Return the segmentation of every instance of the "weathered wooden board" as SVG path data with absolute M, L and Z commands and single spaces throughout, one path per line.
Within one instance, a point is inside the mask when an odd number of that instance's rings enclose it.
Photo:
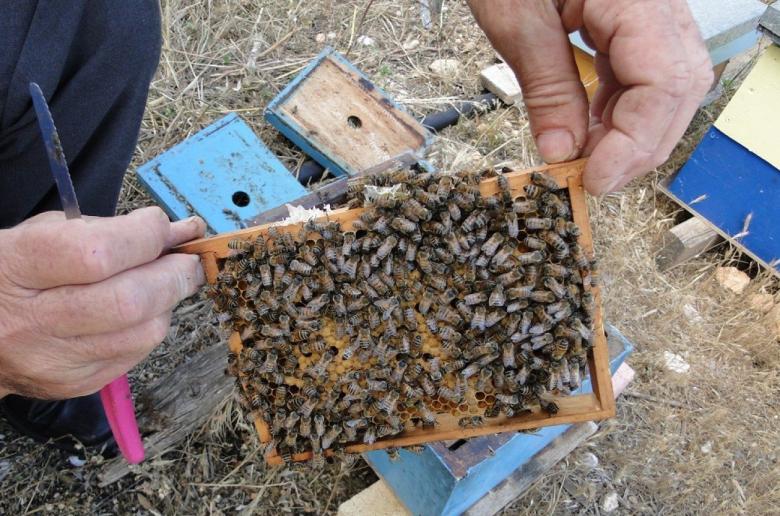
M 773 45 L 767 47 L 728 104 L 721 113 L 715 123 L 716 128 L 736 142 L 768 162 L 776 168 L 780 168 L 780 139 L 778 135 L 777 124 L 780 117 L 780 47 Z
M 687 162 L 670 182 L 659 187 L 689 211 L 707 221 L 721 235 L 765 267 L 780 276 L 780 234 L 777 223 L 780 218 L 780 171 L 713 127 L 706 134 Z M 749 216 L 750 221 L 747 231 L 743 230 Z M 743 234 L 738 239 L 733 236 Z
M 306 194 L 306 190 L 274 155 L 257 137 L 248 125 L 235 114 L 229 114 L 143 165 L 137 171 L 140 182 L 174 221 L 197 214 L 204 219 L 212 232 L 223 232 L 245 227 L 243 221 L 269 209 L 281 206 Z
M 408 151 L 422 155 L 433 137 L 424 127 L 343 57 L 328 47 L 282 91 L 268 106 L 265 112 L 266 119 L 295 144 L 335 175 L 354 175 Z
M 681 264 L 711 248 L 721 240 L 720 236 L 709 224 L 698 217 L 691 218 L 673 227 L 664 234 L 664 246 L 656 256 L 656 264 L 659 270 L 664 271 Z
M 224 344 L 217 343 L 199 353 L 151 386 L 138 397 L 138 424 L 144 439 L 147 461 L 154 459 L 174 446 L 204 424 L 222 402 L 228 398 L 234 387 L 235 380 L 224 373 L 227 363 L 227 356 Z M 101 487 L 110 484 L 132 472 L 134 466 L 130 466 L 121 456 L 107 462 L 100 475 Z

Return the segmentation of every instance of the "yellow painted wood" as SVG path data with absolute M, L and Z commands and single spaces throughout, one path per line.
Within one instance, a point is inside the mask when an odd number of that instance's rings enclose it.
M 777 130 L 777 122 L 780 118 L 780 47 L 774 45 L 767 48 L 741 86 L 715 123 L 716 128 L 780 170 L 780 141 Z

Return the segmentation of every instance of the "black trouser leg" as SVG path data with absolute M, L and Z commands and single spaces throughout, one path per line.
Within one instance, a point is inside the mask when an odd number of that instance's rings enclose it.
M 63 146 L 81 208 L 85 215 L 110 216 L 114 213 L 123 177 L 135 147 L 150 82 L 158 63 L 160 48 L 160 15 L 157 0 L 20 0 L 5 3 L 0 14 L 0 228 L 12 226 L 39 212 L 61 209 L 28 91 L 28 82 L 33 81 L 40 85 L 49 103 Z M 111 436 L 98 396 L 90 396 L 57 402 L 33 400 L 9 395 L 0 404 L 8 420 L 20 431 L 38 439 L 60 438 L 70 434 L 86 444 L 100 444 Z M 58 441 L 62 445 L 71 445 L 68 439 Z
M 81 208 L 85 214 L 107 216 L 113 215 L 124 175 L 135 147 L 151 79 L 158 63 L 160 47 L 160 15 L 157 0 L 71 0 L 64 2 L 54 0 L 20 1 L 5 4 L 0 19 L 0 75 L 0 167 L 0 227 L 12 226 L 41 211 L 60 209 L 58 199 L 28 92 L 28 82 L 33 81 L 40 85 L 50 105 L 55 124 L 58 128 Z

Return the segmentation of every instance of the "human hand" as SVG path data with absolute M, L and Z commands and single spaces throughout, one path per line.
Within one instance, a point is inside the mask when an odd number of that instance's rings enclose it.
M 543 159 L 549 163 L 571 160 L 583 154 L 591 155 L 584 173 L 584 186 L 594 195 L 611 192 L 666 161 L 713 82 L 712 63 L 685 0 L 468 0 L 474 15 L 493 45 L 515 72 L 521 85 L 537 147 Z M 569 44 L 568 33 L 579 29 L 584 40 L 597 51 L 594 63 L 601 82 L 588 115 L 588 103 Z
M 0 397 L 10 393 L 45 399 L 63 399 L 93 393 L 124 373 L 145 357 L 167 334 L 172 309 L 181 300 L 193 294 L 205 280 L 198 256 L 178 254 L 159 255 L 167 248 L 204 235 L 205 223 L 197 217 L 171 223 L 160 208 L 144 208 L 123 216 L 66 220 L 61 212 L 49 212 L 38 215 L 13 228 L 0 231 Z

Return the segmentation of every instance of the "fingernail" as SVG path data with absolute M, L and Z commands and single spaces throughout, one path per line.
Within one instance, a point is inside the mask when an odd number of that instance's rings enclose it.
M 566 129 L 554 129 L 539 134 L 536 141 L 538 150 L 543 160 L 548 163 L 556 163 L 570 160 L 577 156 L 578 150 L 576 146 L 574 137 L 572 132 Z

